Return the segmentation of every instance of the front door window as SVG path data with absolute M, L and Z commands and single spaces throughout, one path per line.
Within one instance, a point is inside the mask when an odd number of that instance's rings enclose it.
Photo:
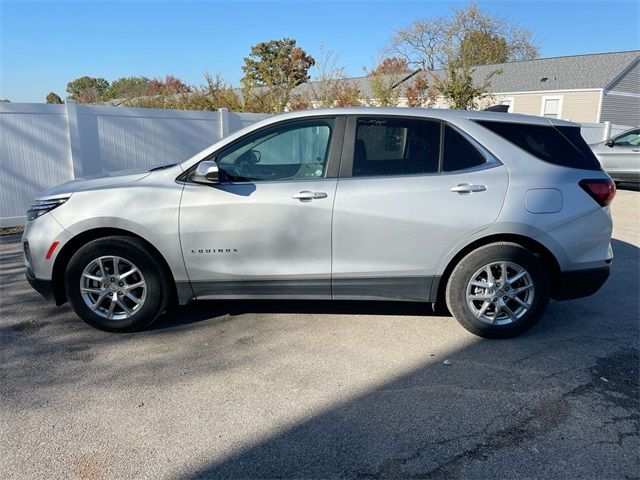
M 626 132 L 619 136 L 614 139 L 614 144 L 618 146 L 640 146 L 640 130 L 634 130 L 629 132 Z
M 248 182 L 290 180 L 317 179 L 324 176 L 333 124 L 333 119 L 320 119 L 309 121 L 283 124 L 251 135 L 218 154 L 216 158 L 221 174 L 221 182 Z

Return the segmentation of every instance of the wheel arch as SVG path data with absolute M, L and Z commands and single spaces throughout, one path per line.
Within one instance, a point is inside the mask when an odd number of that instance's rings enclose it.
M 451 259 L 448 263 L 442 274 L 434 280 L 431 291 L 431 298 L 435 300 L 435 303 L 443 305 L 446 287 L 450 276 L 454 268 L 466 255 L 480 247 L 493 243 L 500 242 L 511 242 L 519 245 L 531 251 L 541 259 L 549 278 L 551 294 L 552 298 L 557 289 L 557 283 L 559 278 L 560 266 L 557 260 L 551 251 L 541 243 L 529 237 L 521 235 L 515 234 L 500 233 L 487 236 L 476 240 L 462 247 Z
M 167 262 L 162 254 L 146 239 L 130 231 L 118 228 L 105 227 L 103 228 L 96 228 L 87 230 L 75 236 L 65 244 L 57 255 L 54 264 L 52 272 L 52 286 L 54 298 L 57 305 L 61 305 L 67 302 L 66 292 L 64 285 L 64 275 L 70 260 L 75 253 L 83 246 L 92 241 L 103 238 L 114 236 L 123 236 L 133 238 L 141 241 L 152 255 L 158 260 L 162 270 L 169 283 L 171 296 L 170 300 L 170 304 L 178 300 L 178 294 L 176 282 L 172 272 Z

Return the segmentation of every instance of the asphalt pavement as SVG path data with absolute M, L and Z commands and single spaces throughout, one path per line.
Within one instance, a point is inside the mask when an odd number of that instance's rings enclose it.
M 453 318 L 434 316 L 426 305 L 384 303 L 278 302 L 200 302 L 162 316 L 150 331 L 121 335 L 104 333 L 88 327 L 75 316 L 68 305 L 58 308 L 45 302 L 25 282 L 18 235 L 0 237 L 0 478 L 162 479 L 229 478 L 420 478 L 449 479 L 525 478 L 640 479 L 639 397 L 640 295 L 640 192 L 620 191 L 613 204 L 615 256 L 611 278 L 596 296 L 552 304 L 539 324 L 524 335 L 510 340 L 486 341 L 467 333 Z

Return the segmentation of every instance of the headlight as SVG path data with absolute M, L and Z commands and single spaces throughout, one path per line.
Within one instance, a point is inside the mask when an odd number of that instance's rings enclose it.
M 31 221 L 48 212 L 54 209 L 68 200 L 68 197 L 64 198 L 60 198 L 43 200 L 36 200 L 29 208 L 27 212 L 27 221 Z

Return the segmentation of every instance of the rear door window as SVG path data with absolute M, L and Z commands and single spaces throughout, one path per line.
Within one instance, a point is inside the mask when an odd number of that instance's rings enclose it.
M 357 124 L 353 168 L 353 176 L 418 175 L 438 172 L 439 166 L 440 138 L 440 123 L 435 121 L 411 119 L 383 118 L 359 118 Z
M 600 164 L 594 154 L 581 136 L 579 127 L 562 126 L 558 127 L 505 122 L 485 121 L 476 122 L 485 127 L 539 159 L 553 164 L 567 167 L 592 170 L 601 170 Z

